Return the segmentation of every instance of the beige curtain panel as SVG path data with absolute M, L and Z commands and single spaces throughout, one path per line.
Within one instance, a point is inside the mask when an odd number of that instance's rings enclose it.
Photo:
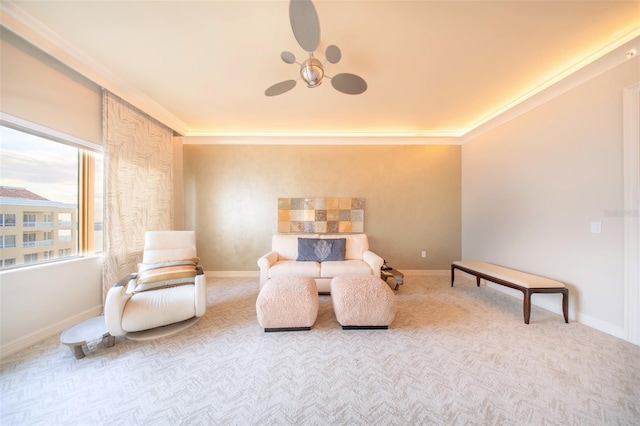
M 137 270 L 137 265 L 142 259 L 145 230 L 171 230 L 173 225 L 173 131 L 108 91 L 103 91 L 103 114 L 105 177 L 104 221 L 105 225 L 105 258 L 103 274 L 103 299 L 111 286 L 121 278 Z

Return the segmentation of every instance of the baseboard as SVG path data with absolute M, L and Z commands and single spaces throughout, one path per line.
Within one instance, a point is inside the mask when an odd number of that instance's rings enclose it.
M 50 337 L 59 334 L 69 327 L 84 320 L 100 315 L 102 313 L 103 305 L 99 305 L 95 307 L 82 312 L 66 319 L 50 325 L 11 342 L 5 344 L 0 347 L 0 360 L 30 346 Z
M 624 327 L 613 324 L 596 318 L 587 314 L 574 310 L 569 307 L 569 318 L 574 321 L 621 339 L 625 339 Z M 562 316 L 561 295 L 541 294 L 534 294 L 531 299 L 531 304 Z M 486 286 L 516 298 L 522 301 L 523 297 L 522 292 L 503 286 L 489 282 L 487 282 Z
M 259 278 L 259 271 L 205 271 L 205 276 L 213 278 L 233 278 L 235 277 L 244 278 L 248 277 L 253 278 Z M 449 275 L 451 270 L 410 270 L 398 269 L 406 276 L 429 276 L 438 275 L 436 276 Z
M 405 275 L 403 276 L 443 276 L 448 275 L 450 274 L 450 270 L 413 270 L 397 269 Z
M 576 316 L 576 321 L 580 323 L 613 336 L 621 339 L 625 340 L 625 332 L 623 326 L 618 326 L 614 324 L 598 319 L 584 313 L 578 312 Z
M 205 271 L 205 276 L 213 278 L 232 278 L 236 277 L 243 278 L 259 278 L 259 271 Z

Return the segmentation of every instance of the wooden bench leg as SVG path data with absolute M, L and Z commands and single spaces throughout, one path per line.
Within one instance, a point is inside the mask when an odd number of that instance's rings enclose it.
M 530 320 L 531 308 L 531 293 L 529 290 L 525 289 L 523 292 L 524 299 L 523 302 L 524 320 L 525 324 L 529 324 Z
M 523 292 L 525 295 L 524 307 L 524 311 L 525 323 L 529 324 L 530 313 L 531 309 L 531 295 L 535 293 L 561 293 L 563 298 L 562 303 L 562 307 L 565 323 L 569 323 L 568 316 L 568 289 L 564 288 L 560 289 L 555 288 L 553 289 L 524 289 Z
M 467 273 L 473 275 L 476 277 L 476 281 L 477 287 L 480 287 L 481 279 L 481 278 L 479 275 L 473 274 L 473 272 L 466 270 L 465 271 L 463 271 Z M 455 275 L 454 274 L 454 270 L 457 269 L 459 269 L 452 265 L 451 270 L 451 288 L 452 286 L 453 288 Z

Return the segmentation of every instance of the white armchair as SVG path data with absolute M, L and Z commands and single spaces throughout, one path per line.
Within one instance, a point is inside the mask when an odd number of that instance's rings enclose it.
M 145 235 L 143 258 L 137 272 L 125 277 L 113 286 L 107 294 L 105 305 L 105 319 L 109 333 L 113 336 L 123 336 L 136 340 L 150 339 L 174 333 L 191 325 L 206 313 L 206 279 L 196 256 L 196 237 L 194 231 L 147 231 Z

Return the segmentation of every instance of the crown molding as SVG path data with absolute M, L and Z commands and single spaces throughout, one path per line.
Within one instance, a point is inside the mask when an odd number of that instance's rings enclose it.
M 11 31 L 80 74 L 135 106 L 179 134 L 184 135 L 188 129 L 186 124 L 139 90 L 71 44 L 18 6 L 14 1 L 4 0 L 0 4 L 0 25 Z
M 218 145 L 461 145 L 461 139 L 457 136 L 421 136 L 406 134 L 358 133 L 343 134 L 339 133 L 289 133 L 283 132 L 278 134 L 268 133 L 244 134 L 240 135 L 236 134 L 221 135 L 217 134 L 197 134 L 187 133 L 183 139 L 183 144 Z
M 438 144 L 461 145 L 486 132 L 491 130 L 608 71 L 630 60 L 637 60 L 640 54 L 631 59 L 624 56 L 633 47 L 640 53 L 640 27 L 636 29 L 592 55 L 577 63 L 541 85 L 502 107 L 465 129 L 443 132 L 288 132 L 233 132 L 193 131 L 181 120 L 139 90 L 71 44 L 26 12 L 12 0 L 2 0 L 0 4 L 0 24 L 97 84 L 125 100 L 170 128 L 179 136 L 184 136 L 183 143 L 192 144 L 335 145 L 434 145 Z
M 461 144 L 465 143 L 484 133 L 489 131 L 525 113 L 614 68 L 632 60 L 637 60 L 640 56 L 637 54 L 630 58 L 626 55 L 632 48 L 640 53 L 640 27 L 625 36 L 572 66 L 541 85 L 499 109 L 471 126 L 465 131 L 461 132 Z

